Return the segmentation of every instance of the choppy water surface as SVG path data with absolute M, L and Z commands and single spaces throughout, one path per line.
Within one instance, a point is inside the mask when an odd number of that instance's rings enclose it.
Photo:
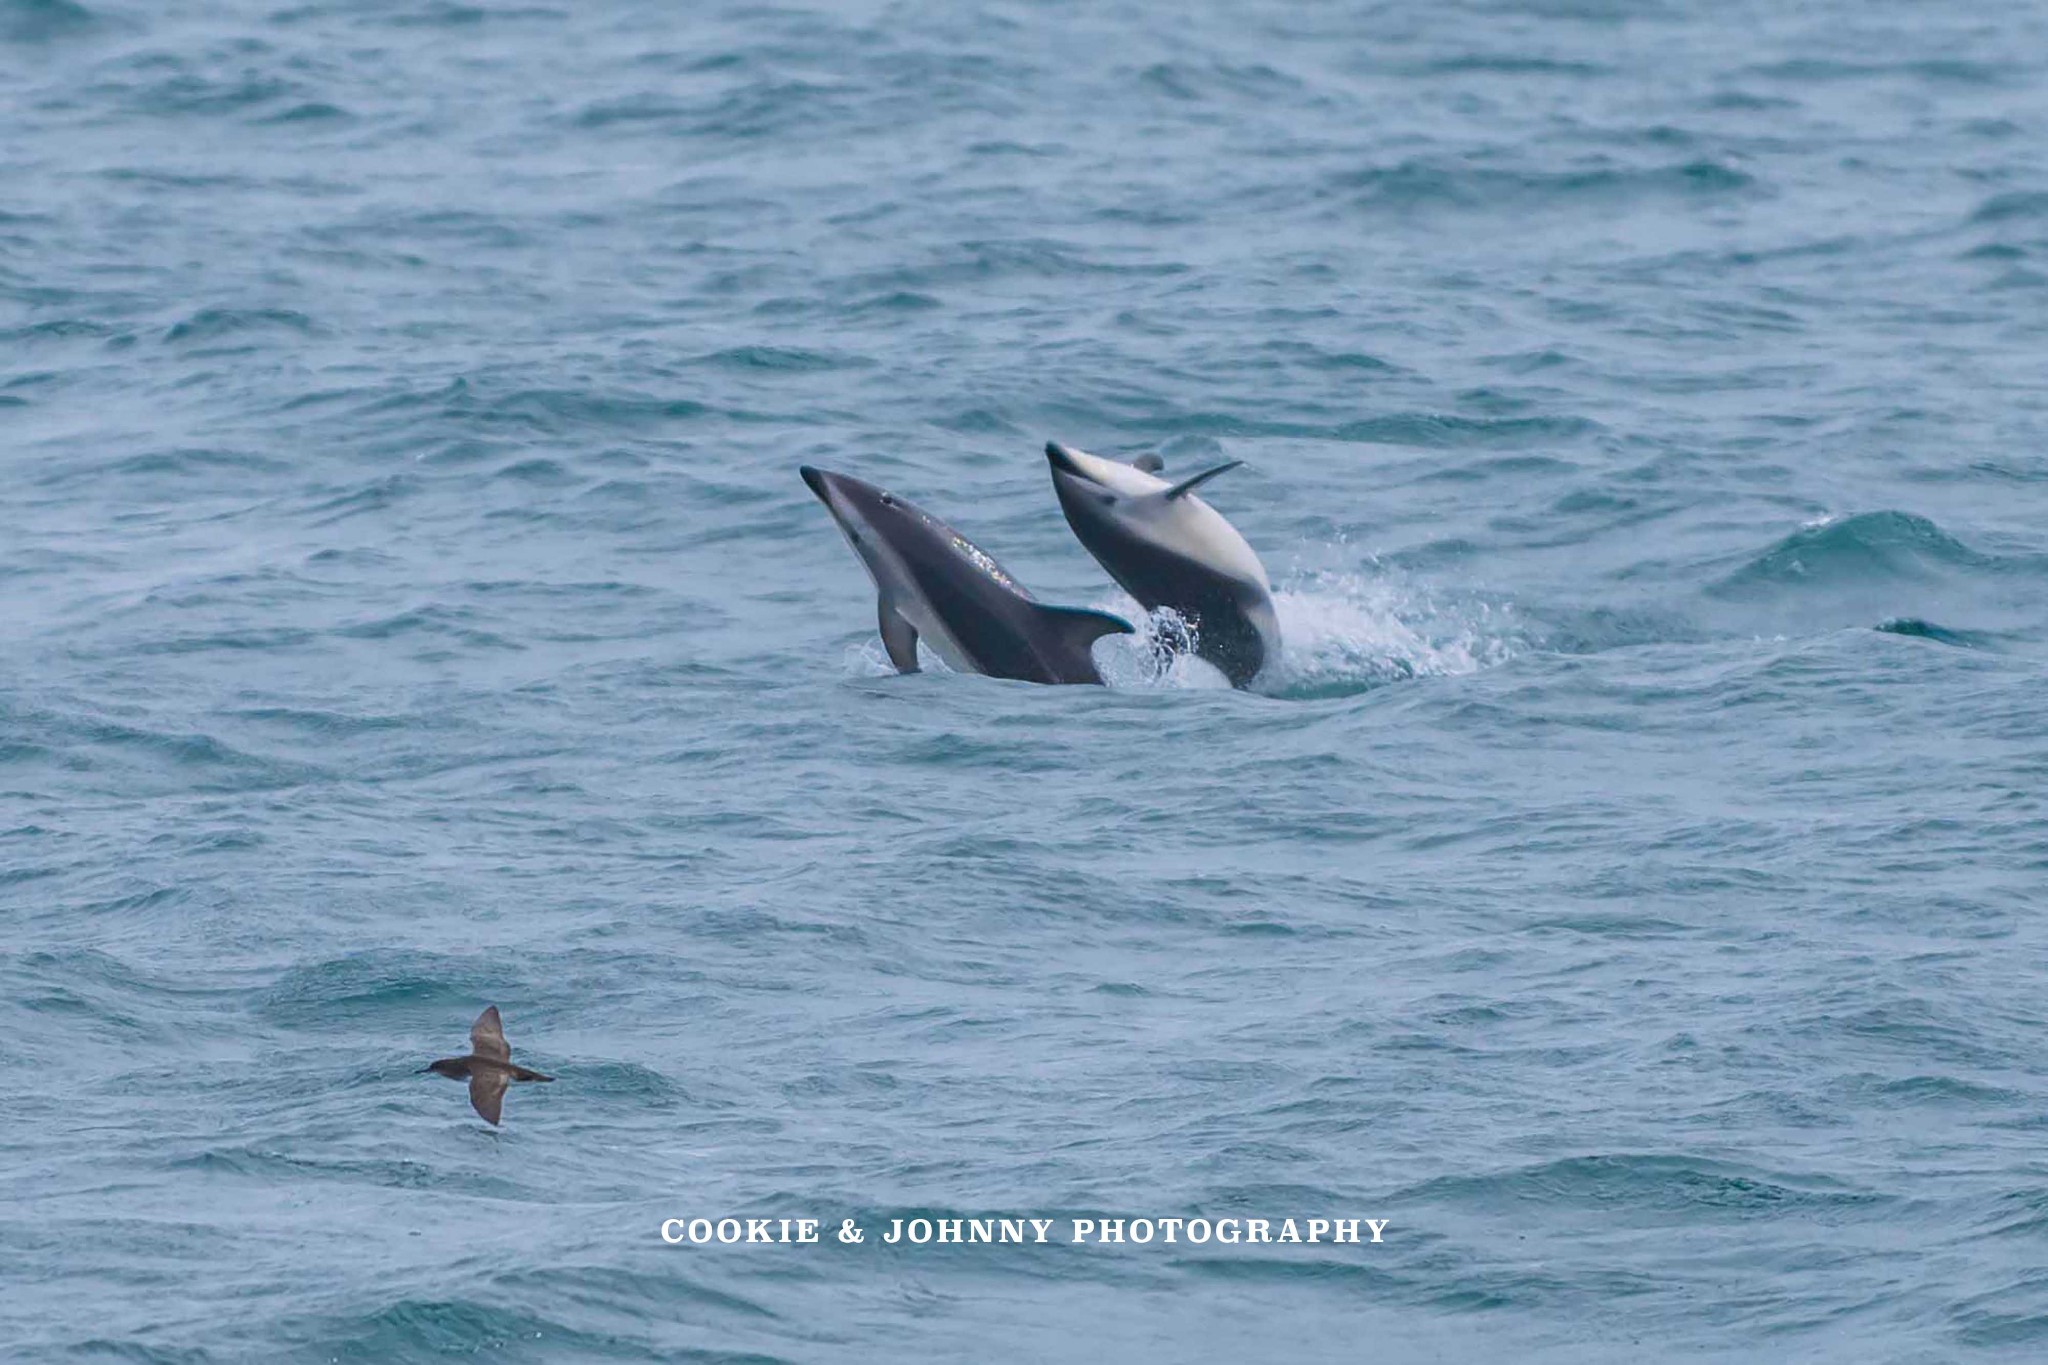
M 0 0 L 0 1352 L 34 1360 L 1275 1359 L 2026 1359 L 2048 1349 L 2048 931 L 2048 609 L 2048 16 L 2039 5 L 1554 3 L 718 6 Z M 1120 456 L 1248 463 L 1207 490 L 1273 569 L 1289 647 L 1253 695 L 1106 643 L 1107 690 L 886 672 L 865 576 L 794 472 L 805 461 L 880 481 L 958 523 L 1046 599 L 1130 609 L 1063 526 L 1038 449 L 1050 437 Z M 1380 1248 L 671 1249 L 655 1233 L 667 1215 L 973 1216 L 1383 1216 Z M 514 1092 L 495 1134 L 422 1066 L 495 1001 L 523 1058 L 563 1079 Z

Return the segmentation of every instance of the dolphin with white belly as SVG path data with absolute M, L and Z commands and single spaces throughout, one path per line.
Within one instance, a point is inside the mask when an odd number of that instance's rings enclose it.
M 827 508 L 875 582 L 879 630 L 889 658 L 901 673 L 918 672 L 916 645 L 920 639 L 954 670 L 1040 683 L 1103 683 L 1090 649 L 1104 635 L 1134 633 L 1130 623 L 1107 613 L 1040 603 L 984 551 L 940 519 L 885 490 L 846 475 L 804 466 L 799 473 Z
M 1113 578 L 1149 611 L 1170 607 L 1195 629 L 1195 653 L 1221 670 L 1234 686 L 1243 687 L 1280 655 L 1281 636 L 1266 569 L 1241 534 L 1192 490 L 1241 463 L 1235 460 L 1173 483 L 1157 475 L 1163 464 L 1153 455 L 1128 465 L 1051 442 L 1045 450 L 1060 505 L 1073 532 Z

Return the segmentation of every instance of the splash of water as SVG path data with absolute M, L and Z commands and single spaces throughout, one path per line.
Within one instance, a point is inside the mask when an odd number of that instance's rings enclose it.
M 1259 678 L 1256 689 L 1269 695 L 1294 698 L 1345 695 L 1413 678 L 1468 673 L 1500 663 L 1512 653 L 1512 609 L 1481 601 L 1449 606 L 1417 587 L 1352 571 L 1312 571 L 1293 576 L 1274 593 L 1283 639 L 1282 656 Z
M 1116 593 L 1109 604 L 1096 607 L 1122 616 L 1137 628 L 1134 635 L 1109 637 L 1097 650 L 1098 666 L 1108 686 L 1129 689 L 1195 690 L 1230 687 L 1225 675 L 1193 654 L 1199 643 L 1198 627 L 1170 607 L 1147 613 L 1130 597 Z
M 893 676 L 898 671 L 888 657 L 880 639 L 877 635 L 846 647 L 842 661 L 843 670 L 848 676 L 861 678 Z M 935 663 L 944 666 L 920 646 L 920 664 L 927 667 Z
M 1499 663 L 1511 655 L 1517 628 L 1511 608 L 1481 601 L 1447 607 L 1426 591 L 1395 580 L 1347 570 L 1302 570 L 1291 574 L 1273 594 L 1283 640 L 1280 658 L 1270 662 L 1253 685 L 1254 692 L 1278 698 L 1299 699 L 1347 695 L 1414 678 L 1466 673 Z M 1138 627 L 1136 635 L 1109 640 L 1097 653 L 1106 683 L 1123 688 L 1207 689 L 1229 686 L 1220 671 L 1191 655 L 1199 639 L 1193 626 L 1170 609 L 1148 614 L 1120 593 L 1096 607 L 1124 615 Z
M 1299 700 L 1350 695 L 1410 679 L 1468 673 L 1500 663 L 1512 655 L 1521 633 L 1511 607 L 1479 600 L 1446 605 L 1425 589 L 1394 578 L 1354 570 L 1297 568 L 1273 592 L 1283 640 L 1281 655 L 1263 670 L 1251 690 L 1270 697 Z M 1169 607 L 1148 613 L 1124 593 L 1113 590 L 1088 605 L 1131 621 L 1135 634 L 1104 637 L 1094 653 L 1106 685 L 1127 690 L 1227 690 L 1230 685 L 1219 669 L 1196 657 L 1199 628 Z M 895 672 L 878 639 L 847 647 L 842 667 L 852 676 L 881 677 Z M 920 665 L 928 672 L 949 672 L 947 666 L 920 643 Z

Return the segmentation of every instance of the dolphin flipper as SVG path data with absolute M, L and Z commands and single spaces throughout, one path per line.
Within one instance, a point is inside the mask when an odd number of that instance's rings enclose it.
M 1162 495 L 1163 500 L 1170 502 L 1181 497 L 1206 481 L 1240 466 L 1244 462 L 1237 460 L 1233 460 L 1221 465 L 1202 472 L 1183 480 L 1164 491 Z
M 878 626 L 889 659 L 900 673 L 915 673 L 920 671 L 916 650 L 917 630 L 884 598 L 878 598 Z

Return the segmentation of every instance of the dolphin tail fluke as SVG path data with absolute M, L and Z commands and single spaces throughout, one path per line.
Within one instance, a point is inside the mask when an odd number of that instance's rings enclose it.
M 915 673 L 919 671 L 916 649 L 917 631 L 885 598 L 878 598 L 878 626 L 889 659 L 900 673 Z
M 1097 640 L 1107 635 L 1135 633 L 1133 627 L 1121 618 L 1111 614 L 1087 609 L 1037 604 L 1039 618 L 1050 632 L 1057 634 L 1084 653 Z

